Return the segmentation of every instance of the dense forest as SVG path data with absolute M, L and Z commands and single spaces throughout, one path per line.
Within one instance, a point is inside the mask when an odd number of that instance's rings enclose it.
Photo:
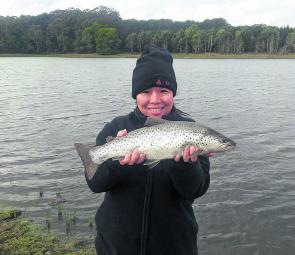
M 175 53 L 255 53 L 282 54 L 295 52 L 295 28 L 270 26 L 262 24 L 232 27 L 224 18 L 209 19 L 199 22 L 187 20 L 183 22 L 166 19 L 144 21 L 135 19 L 123 20 L 116 10 L 104 6 L 100 6 L 91 10 L 83 10 L 72 8 L 64 10 L 59 10 L 34 16 L 6 17 L 0 16 L 0 53 L 90 53 L 109 54 L 121 52 L 141 52 L 144 44 L 152 43 L 165 48 Z

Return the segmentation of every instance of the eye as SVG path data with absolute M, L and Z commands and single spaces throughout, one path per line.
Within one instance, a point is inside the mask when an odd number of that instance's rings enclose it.
M 225 144 L 229 142 L 230 141 L 226 138 L 222 138 L 221 141 L 221 142 Z
M 142 94 L 148 94 L 149 92 L 149 90 L 145 90 L 140 93 Z
M 161 89 L 161 93 L 169 93 L 169 90 L 167 89 Z

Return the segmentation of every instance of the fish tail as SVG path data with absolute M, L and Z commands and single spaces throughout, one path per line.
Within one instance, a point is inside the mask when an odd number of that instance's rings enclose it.
M 89 152 L 95 146 L 93 145 L 85 145 L 81 143 L 75 143 L 74 145 L 77 152 L 81 159 L 85 169 L 85 173 L 88 179 L 91 180 L 95 174 L 96 171 L 99 164 L 97 164 L 93 162 Z

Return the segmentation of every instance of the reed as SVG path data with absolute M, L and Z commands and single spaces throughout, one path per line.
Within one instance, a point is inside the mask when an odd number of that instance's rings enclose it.
M 50 231 L 51 223 L 51 211 L 50 207 L 47 211 L 46 218 L 45 222 L 46 222 L 47 231 L 49 232 Z
M 63 204 L 60 204 L 60 202 L 57 206 L 58 221 L 60 222 L 62 220 L 63 216 L 64 208 Z
M 93 227 L 94 223 L 94 217 L 91 215 L 89 215 L 88 218 L 88 225 L 89 227 Z
M 39 187 L 39 198 L 42 198 L 44 194 L 44 190 L 43 187 Z

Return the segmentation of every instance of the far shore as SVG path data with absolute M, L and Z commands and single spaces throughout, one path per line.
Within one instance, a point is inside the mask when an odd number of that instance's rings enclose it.
M 176 59 L 295 59 L 295 53 L 285 54 L 258 54 L 254 53 L 232 54 L 208 53 L 196 54 L 191 53 L 187 54 L 182 54 L 176 53 L 172 55 Z M 75 58 L 138 58 L 140 54 L 138 53 L 123 53 L 108 55 L 100 55 L 95 53 L 87 54 L 68 53 L 66 54 L 31 54 L 13 53 L 8 54 L 0 54 L 0 57 L 52 57 Z

